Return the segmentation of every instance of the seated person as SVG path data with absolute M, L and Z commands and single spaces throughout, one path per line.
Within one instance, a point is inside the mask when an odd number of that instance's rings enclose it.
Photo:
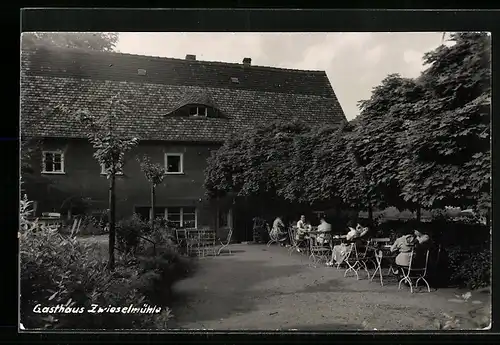
M 367 233 L 369 229 L 368 227 L 363 227 L 359 222 L 356 227 L 356 228 L 351 227 L 353 226 L 348 226 L 349 230 L 350 230 L 347 235 L 346 239 L 349 241 L 355 240 L 355 239 L 364 237 Z
M 352 222 L 348 222 L 348 227 L 349 231 L 346 237 L 347 241 L 351 242 L 358 242 L 367 234 L 369 229 L 366 227 L 363 228 L 359 223 L 354 229 Z M 333 248 L 331 261 L 326 264 L 329 266 L 333 265 L 334 259 L 337 264 L 341 263 L 346 259 L 347 253 L 348 245 L 343 243 L 335 246 Z
M 280 216 L 279 216 L 274 220 L 272 228 L 270 232 L 270 237 L 272 238 L 276 238 L 280 243 L 283 247 L 284 243 L 288 240 L 288 235 L 286 229 L 285 230 L 285 225 Z
M 415 264 L 422 256 L 421 252 L 417 247 L 422 246 L 428 243 L 430 239 L 428 235 L 423 234 L 417 230 L 406 230 L 404 234 L 395 241 L 391 248 L 391 252 L 399 252 L 395 259 L 395 265 L 403 267 L 407 267 L 410 265 L 411 253 L 413 249 L 417 249 L 413 251 L 413 263 Z M 395 273 L 401 277 L 401 271 L 396 268 Z
M 300 219 L 297 223 L 297 227 L 295 236 L 295 240 L 301 245 L 305 245 L 305 237 L 310 228 L 310 224 L 306 223 L 306 219 L 304 215 L 301 215 Z M 296 248 L 298 249 L 296 250 L 300 252 L 300 249 Z
M 317 230 L 320 234 L 317 235 L 316 239 L 317 243 L 321 245 L 327 243 L 328 243 L 328 234 L 331 233 L 331 224 L 327 223 L 325 219 L 326 218 L 322 216 L 320 219 L 320 223 L 318 226 Z
M 304 215 L 301 215 L 301 216 L 298 222 L 297 223 L 296 240 L 299 241 L 303 240 L 307 231 L 308 231 L 308 227 L 306 221 L 306 219 Z

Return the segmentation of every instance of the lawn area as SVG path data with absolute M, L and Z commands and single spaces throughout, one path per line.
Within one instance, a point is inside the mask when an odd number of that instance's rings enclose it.
M 294 252 L 291 257 L 285 248 L 261 245 L 232 245 L 233 254 L 216 257 L 201 258 L 198 270 L 193 277 L 180 281 L 174 285 L 173 328 L 231 330 L 241 329 L 256 330 L 260 329 L 275 330 L 350 330 L 365 329 L 392 330 L 437 330 L 436 319 L 444 321 L 443 312 L 455 316 L 465 315 L 474 301 L 476 307 L 489 308 L 489 293 L 475 293 L 468 303 L 462 302 L 454 296 L 464 292 L 453 289 L 442 289 L 411 294 L 407 288 L 397 289 L 396 281 L 389 281 L 383 288 L 377 281 L 370 282 L 362 275 L 359 281 L 351 277 L 343 278 L 344 270 L 322 266 L 310 267 L 307 257 Z M 474 325 L 463 322 L 459 329 L 472 329 Z

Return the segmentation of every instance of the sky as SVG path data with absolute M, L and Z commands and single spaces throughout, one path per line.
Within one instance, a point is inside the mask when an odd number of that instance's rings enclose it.
M 120 33 L 116 49 L 121 52 L 135 54 L 176 58 L 184 58 L 188 54 L 196 55 L 197 60 L 242 63 L 243 58 L 248 57 L 252 58 L 252 65 L 311 70 L 322 70 L 326 72 L 348 121 L 359 115 L 358 101 L 370 98 L 372 88 L 376 86 L 389 74 L 398 73 L 405 77 L 417 77 L 425 68 L 422 59 L 423 54 L 436 48 L 441 44 L 443 32 L 387 33 L 372 33 L 366 32 L 350 33 L 137 33 Z

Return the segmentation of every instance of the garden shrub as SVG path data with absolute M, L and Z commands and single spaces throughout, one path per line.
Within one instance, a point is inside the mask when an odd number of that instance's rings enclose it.
M 155 274 L 161 274 L 168 266 L 159 266 L 156 270 L 146 269 L 140 266 L 138 261 L 130 256 L 117 257 L 116 268 L 112 273 L 106 267 L 106 263 L 101 256 L 96 256 L 97 244 L 85 243 L 75 237 L 60 234 L 56 229 L 37 225 L 26 219 L 30 212 L 30 203 L 25 196 L 21 201 L 20 237 L 21 299 L 20 303 L 21 321 L 25 328 L 94 329 L 165 329 L 171 314 L 170 309 L 163 307 L 161 314 L 107 313 L 96 314 L 87 312 L 93 303 L 105 307 L 110 305 L 125 307 L 131 304 L 140 308 L 145 302 L 153 307 L 155 298 L 140 292 L 148 286 L 156 287 L 154 280 Z M 36 305 L 47 307 L 54 307 L 60 305 L 84 311 L 81 313 L 58 313 L 50 314 L 33 312 Z
M 148 276 L 143 276 L 140 283 L 137 288 L 155 303 L 169 304 L 171 297 L 171 288 L 174 283 L 179 280 L 188 277 L 195 269 L 194 261 L 180 255 L 176 247 L 168 244 L 164 244 L 156 248 L 156 255 L 138 255 L 137 259 L 139 263 L 138 267 L 144 272 L 149 272 Z
M 491 285 L 490 284 L 491 270 L 491 252 L 489 247 L 486 242 L 483 246 L 476 246 L 465 249 L 456 246 L 452 247 L 447 250 L 448 258 L 448 267 L 450 271 L 450 279 L 451 283 L 462 287 L 464 286 L 471 289 L 475 289 Z
M 118 247 L 123 251 L 136 251 L 138 246 L 140 242 L 140 236 L 144 235 L 148 231 L 148 227 L 147 223 L 142 220 L 137 214 L 133 214 L 131 217 L 124 219 L 120 220 L 116 225 L 116 236 Z

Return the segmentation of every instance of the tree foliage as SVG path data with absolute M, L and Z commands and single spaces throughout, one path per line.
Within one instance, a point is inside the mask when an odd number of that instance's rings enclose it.
M 275 122 L 247 132 L 240 138 L 229 140 L 209 158 L 206 173 L 205 186 L 210 196 L 220 196 L 231 193 L 241 197 L 259 196 L 263 199 L 276 197 L 289 202 L 312 204 L 330 201 L 335 198 L 344 200 L 350 205 L 361 205 L 365 199 L 359 191 L 365 187 L 362 177 L 347 149 L 348 130 L 339 131 L 335 126 L 313 127 L 299 121 L 285 123 Z
M 100 165 L 104 165 L 106 174 L 108 179 L 113 176 L 123 168 L 125 153 L 138 144 L 138 138 L 130 138 L 124 133 L 120 133 L 116 124 L 122 119 L 124 114 L 130 113 L 129 101 L 120 93 L 110 97 L 107 103 L 107 109 L 101 109 L 104 115 L 100 116 L 93 116 L 89 111 L 81 110 L 77 113 L 77 117 L 82 124 L 87 130 L 87 136 L 89 141 L 93 146 L 95 150 L 93 155 Z
M 406 148 L 407 152 L 412 152 L 401 162 L 400 169 L 402 185 L 402 194 L 406 200 L 419 200 L 426 207 L 441 207 L 445 205 L 467 207 L 490 208 L 490 116 L 491 96 L 490 37 L 484 33 L 457 33 L 450 37 L 456 43 L 452 46 L 442 46 L 424 56 L 425 61 L 429 66 L 420 79 L 426 90 L 424 95 L 417 105 L 419 116 L 417 120 L 411 123 Z
M 27 32 L 22 34 L 22 43 L 24 47 L 30 47 L 37 44 L 44 44 L 67 48 L 77 48 L 89 50 L 104 51 L 113 51 L 118 41 L 119 36 L 118 33 L 94 32 Z
M 413 79 L 403 78 L 397 74 L 392 74 L 385 78 L 380 85 L 374 88 L 370 99 L 359 102 L 361 113 L 356 120 L 355 128 L 351 142 L 352 151 L 358 158 L 358 162 L 365 172 L 368 182 L 368 191 L 370 202 L 381 209 L 391 205 L 402 209 L 413 206 L 400 197 L 400 182 L 398 165 L 401 160 L 408 156 L 405 145 L 408 133 L 408 124 L 418 117 L 418 112 L 413 107 L 414 103 L 418 101 L 424 93 L 423 87 Z
M 241 137 L 227 142 L 210 158 L 206 174 L 205 186 L 211 196 L 232 192 L 239 196 L 260 195 L 272 195 L 288 201 L 301 203 L 334 202 L 357 208 L 396 206 L 401 209 L 436 208 L 451 206 L 490 208 L 490 36 L 480 33 L 460 33 L 451 35 L 454 45 L 448 46 L 443 45 L 425 55 L 424 59 L 428 67 L 419 78 L 404 78 L 396 74 L 388 75 L 373 91 L 369 100 L 360 101 L 360 115 L 354 120 L 338 129 L 331 127 L 317 128 L 298 122 L 269 124 L 247 132 Z
M 82 124 L 87 130 L 87 135 L 89 141 L 95 149 L 94 156 L 100 165 L 104 165 L 107 177 L 110 181 L 109 190 L 109 267 L 113 271 L 115 259 L 114 257 L 115 241 L 115 202 L 116 198 L 115 187 L 115 181 L 116 173 L 121 171 L 124 163 L 125 153 L 138 144 L 138 138 L 128 138 L 125 133 L 121 133 L 116 125 L 126 114 L 130 113 L 130 108 L 126 97 L 119 93 L 109 99 L 107 103 L 107 108 L 101 110 L 103 115 L 97 116 L 93 116 L 88 110 L 81 110 L 77 112 L 76 116 Z
M 166 171 L 164 165 L 157 163 L 153 163 L 147 155 L 144 155 L 142 159 L 139 160 L 141 170 L 142 170 L 147 180 L 154 186 L 156 186 L 162 183 L 165 177 Z

